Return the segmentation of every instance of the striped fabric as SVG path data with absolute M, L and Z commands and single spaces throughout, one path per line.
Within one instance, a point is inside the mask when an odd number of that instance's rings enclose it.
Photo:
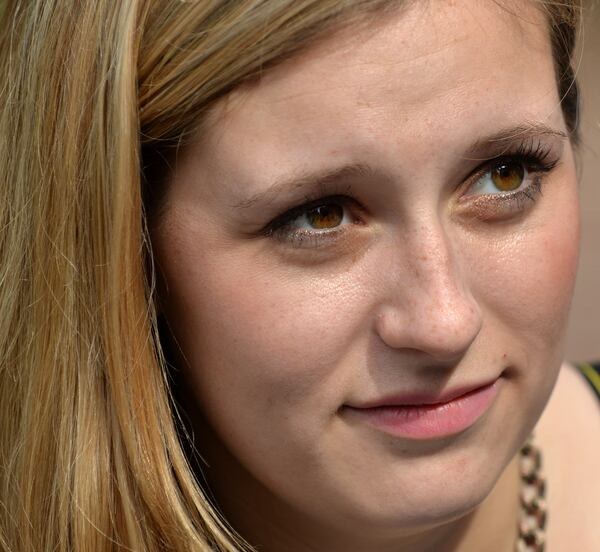
M 595 363 L 580 363 L 576 365 L 580 372 L 581 372 L 595 392 L 598 398 L 600 399 L 600 362 Z

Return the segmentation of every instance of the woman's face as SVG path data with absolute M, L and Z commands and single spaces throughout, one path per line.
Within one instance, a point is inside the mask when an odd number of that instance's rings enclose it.
M 186 360 L 182 367 L 197 406 L 187 413 L 211 429 L 197 444 L 212 466 L 207 475 L 225 509 L 268 509 L 274 505 L 327 527 L 387 534 L 448 520 L 469 511 L 486 496 L 539 418 L 557 377 L 578 252 L 578 200 L 573 153 L 560 109 L 547 26 L 536 8 L 519 5 L 520 17 L 493 2 L 416 2 L 375 26 L 345 29 L 270 71 L 217 106 L 202 136 L 181 154 L 170 183 L 163 217 L 153 232 L 154 247 L 166 284 L 162 298 L 165 314 Z M 440 402 L 471 389 L 479 390 L 465 402 L 456 401 L 440 412 L 406 404 Z M 388 405 L 376 411 L 365 409 L 374 403 Z

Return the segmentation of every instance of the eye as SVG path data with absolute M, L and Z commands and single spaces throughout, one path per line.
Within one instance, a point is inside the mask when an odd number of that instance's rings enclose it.
M 303 228 L 313 230 L 330 230 L 341 225 L 347 217 L 345 207 L 339 202 L 326 202 L 308 209 L 297 217 L 289 222 L 290 226 L 298 228 Z
M 311 200 L 282 214 L 270 223 L 265 230 L 265 234 L 285 242 L 289 242 L 297 246 L 313 246 L 324 245 L 325 240 L 332 240 L 337 238 L 339 233 L 343 233 L 347 226 L 357 224 L 360 220 L 355 216 L 358 206 L 354 200 L 347 196 L 327 196 L 319 199 Z
M 539 199 L 547 177 L 560 162 L 560 154 L 545 144 L 528 143 L 520 146 L 512 153 L 488 161 L 475 171 L 467 181 L 468 185 L 466 192 L 459 197 L 459 204 L 465 213 L 471 213 L 477 218 L 490 221 L 501 220 L 523 213 Z
M 530 178 L 530 172 L 522 160 L 507 160 L 494 163 L 478 179 L 467 195 L 492 194 L 514 192 L 520 189 Z

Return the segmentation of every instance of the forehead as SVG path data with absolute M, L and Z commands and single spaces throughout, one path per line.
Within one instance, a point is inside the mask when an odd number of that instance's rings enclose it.
M 555 81 L 548 27 L 543 11 L 532 2 L 496 2 L 492 0 L 438 0 L 408 3 L 402 10 L 387 13 L 371 24 L 345 28 L 268 71 L 260 81 L 239 89 L 217 107 L 210 122 L 204 150 L 213 161 L 231 149 L 235 151 L 235 161 L 227 160 L 231 170 L 244 163 L 266 175 L 276 176 L 277 167 L 287 163 L 296 166 L 306 165 L 308 155 L 312 164 L 332 154 L 354 159 L 359 154 L 383 154 L 382 146 L 396 139 L 395 150 L 402 149 L 405 157 L 418 154 L 420 148 L 429 148 L 432 143 L 460 151 L 462 141 L 473 141 L 473 133 L 490 134 L 490 126 L 506 127 L 522 125 L 529 121 L 548 122 L 563 127 Z M 241 140 L 250 135 L 254 140 Z
M 370 26 L 353 26 L 340 30 L 328 40 L 319 43 L 293 59 L 266 73 L 258 86 L 249 88 L 252 92 L 272 93 L 271 99 L 289 100 L 299 91 L 320 95 L 329 90 L 338 91 L 337 80 L 356 84 L 356 92 L 372 92 L 368 76 L 378 77 L 383 71 L 388 79 L 377 90 L 383 94 L 402 92 L 402 100 L 407 103 L 423 104 L 422 88 L 430 86 L 433 92 L 444 92 L 443 85 L 458 86 L 476 79 L 493 81 L 507 64 L 518 69 L 530 69 L 526 58 L 532 54 L 551 55 L 547 21 L 540 9 L 529 2 L 522 2 L 517 13 L 508 7 L 513 3 L 490 0 L 439 0 L 409 3 L 404 9 L 385 13 Z

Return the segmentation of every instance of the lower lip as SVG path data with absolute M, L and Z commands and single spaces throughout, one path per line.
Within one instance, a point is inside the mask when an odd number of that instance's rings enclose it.
M 391 435 L 412 439 L 423 440 L 450 436 L 461 432 L 473 425 L 488 409 L 493 402 L 499 391 L 499 379 L 493 383 L 477 389 L 446 403 L 430 405 L 390 406 L 360 409 L 348 407 L 348 413 Z

